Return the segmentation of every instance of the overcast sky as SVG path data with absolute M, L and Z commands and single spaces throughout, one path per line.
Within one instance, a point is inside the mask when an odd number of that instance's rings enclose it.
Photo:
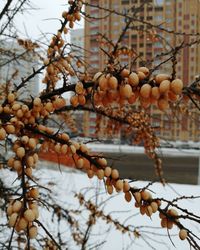
M 27 13 L 23 15 L 18 16 L 16 20 L 16 25 L 20 30 L 25 37 L 27 32 L 29 36 L 31 37 L 29 38 L 39 38 L 41 32 L 54 33 L 56 33 L 57 29 L 60 27 L 60 23 L 58 19 L 59 18 L 61 17 L 62 13 L 64 10 L 68 10 L 67 1 L 65 0 L 35 0 L 31 2 L 34 2 L 33 6 L 39 9 L 35 10 L 32 10 Z M 83 27 L 83 21 L 75 26 L 75 28 Z

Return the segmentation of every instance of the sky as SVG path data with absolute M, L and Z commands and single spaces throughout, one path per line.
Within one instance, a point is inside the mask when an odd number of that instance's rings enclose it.
M 35 10 L 31 10 L 27 13 L 23 14 L 24 15 L 20 14 L 17 18 L 15 23 L 21 34 L 26 36 L 27 33 L 31 38 L 38 38 L 41 34 L 41 32 L 46 33 L 52 33 L 50 34 L 56 33 L 57 30 L 60 26 L 60 21 L 57 19 L 61 17 L 63 11 L 67 11 L 68 9 L 67 1 L 65 0 L 55 0 L 51 1 L 47 0 L 33 0 L 34 4 L 32 4 L 34 8 L 37 8 Z M 83 27 L 83 22 L 81 22 L 77 24 L 76 23 L 75 28 L 78 28 Z

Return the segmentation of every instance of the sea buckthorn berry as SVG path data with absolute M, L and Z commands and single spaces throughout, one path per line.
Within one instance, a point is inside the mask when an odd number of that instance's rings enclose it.
M 94 75 L 93 80 L 94 81 L 95 81 L 99 80 L 101 76 L 103 76 L 102 72 L 98 72 Z
M 137 71 L 139 72 L 143 72 L 147 77 L 149 74 L 149 69 L 146 67 L 139 67 Z
M 146 205 L 146 209 L 145 212 L 147 216 L 151 217 L 153 213 L 152 207 L 149 205 L 147 207 Z
M 139 84 L 139 79 L 138 75 L 134 72 L 132 72 L 128 77 L 128 81 L 130 85 L 135 87 L 136 86 Z
M 18 214 L 16 213 L 12 213 L 12 214 L 9 219 L 9 226 L 11 227 L 15 226 L 16 223 L 18 218 Z
M 112 169 L 111 168 L 107 166 L 104 171 L 104 175 L 107 177 L 109 177 L 111 175 Z
M 22 207 L 22 202 L 17 200 L 13 203 L 12 208 L 13 212 L 19 212 Z
M 126 181 L 124 181 L 123 184 L 123 190 L 124 192 L 128 192 L 130 189 L 130 184 Z
M 12 205 L 10 204 L 7 208 L 7 210 L 6 211 L 8 216 L 10 216 L 13 212 Z
M 117 190 L 121 191 L 123 188 L 123 181 L 121 180 L 117 180 L 115 186 Z
M 168 214 L 172 216 L 173 217 L 177 217 L 178 215 L 178 214 L 177 210 L 173 209 L 169 209 L 168 212 Z
M 163 81 L 165 80 L 169 80 L 170 78 L 170 76 L 166 74 L 158 74 L 157 76 L 156 74 L 155 80 L 157 84 L 159 84 Z
M 13 125 L 9 124 L 7 125 L 6 125 L 5 129 L 8 134 L 14 134 L 15 132 L 15 127 Z
M 22 136 L 21 141 L 23 144 L 27 144 L 29 140 L 29 137 L 27 136 Z
M 36 106 L 40 106 L 41 104 L 41 99 L 38 97 L 36 97 L 33 101 L 33 105 Z
M 161 94 L 168 92 L 170 88 L 170 81 L 169 80 L 165 80 L 161 82 L 159 86 L 159 90 Z
M 19 232 L 20 231 L 26 229 L 28 225 L 28 221 L 24 218 L 23 217 L 21 218 L 20 219 L 18 223 Z
M 97 161 L 100 165 L 104 167 L 107 166 L 107 160 L 104 158 L 98 158 Z
M 172 81 L 170 87 L 170 88 L 174 93 L 178 95 L 182 93 L 183 85 L 183 84 L 182 80 L 178 79 L 176 79 Z
M 104 170 L 102 169 L 98 169 L 96 174 L 97 174 L 98 179 L 102 180 L 104 177 Z
M 28 142 L 28 146 L 32 149 L 35 149 L 36 145 L 36 140 L 34 138 L 30 138 Z
M 108 185 L 107 188 L 108 195 L 109 193 L 111 195 L 113 192 L 113 186 L 112 185 Z
M 132 89 L 130 85 L 128 84 L 124 84 L 126 85 L 121 85 L 120 88 L 120 95 L 122 98 L 126 98 L 127 99 L 131 97 L 132 95 Z
M 9 93 L 8 96 L 8 102 L 10 103 L 14 102 L 15 98 L 15 95 L 13 93 Z
M 119 173 L 117 169 L 112 169 L 111 176 L 113 179 L 118 179 L 119 177 Z
M 152 203 L 150 204 L 152 208 L 152 211 L 153 213 L 157 212 L 158 208 L 158 204 L 157 203 L 153 201 L 154 202 L 150 202 Z
M 23 147 L 19 147 L 18 149 L 17 147 L 16 154 L 20 159 L 24 157 L 25 155 L 25 149 Z
M 118 81 L 116 77 L 112 76 L 109 78 L 108 79 L 108 86 L 112 89 L 117 89 L 118 85 Z
M 137 73 L 140 81 L 144 80 L 146 77 L 146 76 L 143 72 L 139 71 Z
M 31 222 L 35 220 L 35 216 L 32 210 L 33 209 L 27 209 L 24 213 L 24 218 L 29 222 Z
M 39 192 L 37 188 L 32 188 L 29 193 L 30 195 L 30 197 L 34 198 L 32 199 L 37 199 L 39 196 Z
M 0 140 L 4 140 L 6 137 L 6 132 L 4 128 L 0 128 Z
M 164 111 L 169 108 L 169 104 L 167 100 L 163 98 L 159 99 L 157 104 L 159 109 L 162 111 Z
M 141 87 L 140 92 L 141 97 L 145 98 L 149 98 L 151 93 L 151 86 L 149 84 L 145 84 Z
M 38 233 L 38 230 L 36 226 L 31 226 L 29 229 L 29 235 L 30 239 L 35 239 Z
M 155 86 L 155 88 L 154 86 L 151 90 L 151 97 L 152 97 L 157 100 L 160 98 L 160 93 L 159 88 Z
M 130 71 L 127 69 L 123 69 L 120 73 L 120 75 L 124 78 L 129 77 Z
M 132 196 L 130 192 L 125 192 L 125 200 L 128 202 L 130 202 L 132 198 Z
M 181 229 L 179 232 L 179 237 L 181 240 L 185 240 L 187 238 L 188 234 L 186 230 L 185 229 Z
M 140 192 L 136 192 L 133 194 L 135 199 L 138 204 L 141 202 L 142 197 Z
M 149 192 L 145 190 L 141 192 L 141 196 L 143 200 L 147 200 L 151 199 L 151 195 L 150 192 Z
M 104 74 L 99 80 L 99 84 L 100 90 L 105 91 L 108 89 L 108 80 L 105 76 Z

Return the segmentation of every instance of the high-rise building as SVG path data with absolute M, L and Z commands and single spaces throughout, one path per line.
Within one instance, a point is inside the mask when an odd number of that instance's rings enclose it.
M 173 48 L 181 45 L 184 41 L 184 44 L 190 43 L 196 40 L 197 36 L 200 32 L 200 0 L 150 0 L 146 1 L 142 0 L 103 0 L 99 2 L 98 0 L 89 0 L 89 5 L 86 6 L 86 13 L 93 18 L 85 21 L 85 60 L 91 67 L 90 72 L 93 73 L 103 70 L 108 60 L 107 55 L 99 48 L 101 47 L 107 52 L 109 48 L 105 43 L 110 41 L 117 42 L 124 28 L 129 17 L 134 19 L 130 27 L 126 32 L 120 42 L 120 46 L 125 49 L 128 48 L 132 50 L 132 56 L 123 54 L 120 58 L 121 63 L 125 65 L 137 58 L 133 64 L 133 70 L 144 64 L 150 68 L 154 68 L 173 54 L 169 53 L 165 56 L 157 56 L 164 52 L 169 52 Z M 183 115 L 177 113 L 170 117 L 162 112 L 152 108 L 151 112 L 154 118 L 154 124 L 161 127 L 157 134 L 162 138 L 169 140 L 190 140 L 195 141 L 200 139 L 200 121 L 195 111 L 191 109 L 189 114 Z M 185 85 L 191 83 L 200 72 L 200 46 L 195 44 L 191 46 L 184 46 L 176 55 L 176 77 L 181 78 Z M 172 59 L 158 67 L 160 73 L 172 73 Z M 112 15 L 106 10 L 113 10 Z M 105 37 L 104 42 L 101 42 L 103 36 Z M 126 14 L 127 17 L 119 14 L 121 13 Z M 155 74 L 159 72 L 155 70 Z M 99 8 L 94 6 L 101 6 Z
M 0 49 L 0 82 L 1 88 L 7 84 L 10 89 L 14 91 L 14 86 L 18 86 L 22 81 L 22 79 L 27 79 L 25 78 L 32 74 L 34 69 L 36 70 L 39 66 L 39 57 L 33 51 L 29 51 L 25 49 L 16 42 L 1 42 Z M 34 97 L 39 94 L 39 76 L 38 74 L 31 78 L 24 87 L 19 90 L 18 94 L 18 98 L 22 100 L 31 99 L 31 96 Z

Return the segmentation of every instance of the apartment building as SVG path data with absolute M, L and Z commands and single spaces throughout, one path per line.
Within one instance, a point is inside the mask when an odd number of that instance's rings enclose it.
M 101 41 L 102 35 L 106 37 L 107 41 L 117 42 L 128 18 L 130 17 L 134 18 L 131 28 L 126 32 L 120 44 L 121 47 L 128 48 L 133 51 L 132 56 L 126 55 L 122 55 L 120 58 L 121 63 L 125 65 L 133 61 L 134 57 L 138 59 L 133 63 L 133 68 L 146 64 L 149 68 L 153 68 L 161 63 L 170 56 L 163 57 L 158 56 L 163 52 L 167 52 L 183 43 L 191 43 L 197 39 L 196 33 L 200 33 L 200 0 L 136 0 L 104 0 L 100 1 L 96 0 L 89 0 L 90 5 L 86 6 L 86 13 L 92 18 L 85 20 L 85 60 L 90 66 L 90 72 L 93 73 L 103 69 L 108 60 L 107 55 L 99 48 L 101 47 L 107 51 L 111 48 Z M 161 112 L 153 107 L 150 112 L 154 118 L 153 123 L 161 128 L 157 132 L 160 137 L 167 140 L 198 141 L 200 138 L 200 120 L 195 108 L 191 108 L 190 112 L 183 115 L 179 112 L 171 114 Z M 191 46 L 186 46 L 176 54 L 176 77 L 181 78 L 186 86 L 191 83 L 200 72 L 200 46 L 195 44 Z M 154 74 L 159 72 L 164 73 L 172 73 L 172 61 L 171 60 L 161 65 L 158 70 L 155 70 Z M 113 14 L 109 15 L 108 10 L 113 10 Z M 87 122 L 90 124 L 90 118 Z M 94 6 L 101 6 L 99 8 Z M 127 16 L 121 15 L 121 13 Z

